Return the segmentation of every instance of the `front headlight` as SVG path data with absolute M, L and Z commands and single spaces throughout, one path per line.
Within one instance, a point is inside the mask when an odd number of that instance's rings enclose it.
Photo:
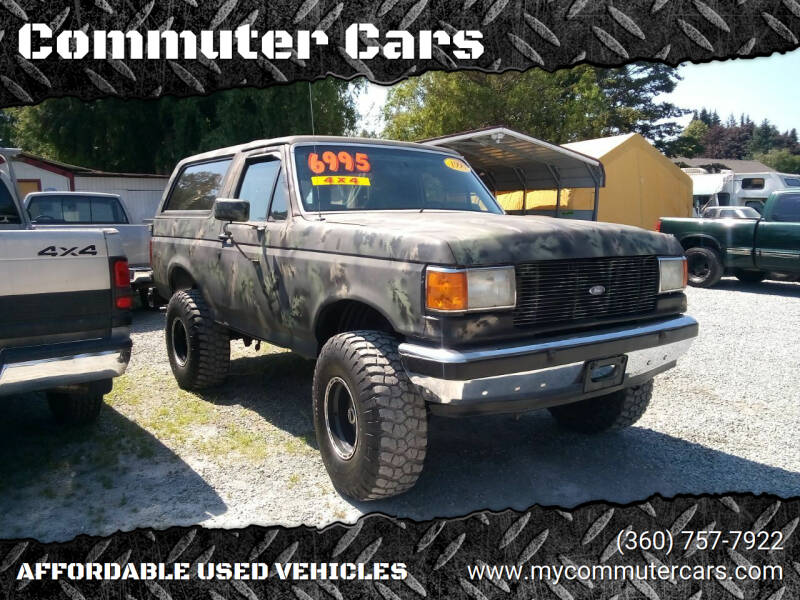
M 659 257 L 659 294 L 681 291 L 686 288 L 688 275 L 687 270 L 687 263 L 685 257 Z
M 431 310 L 443 312 L 462 312 L 513 308 L 516 303 L 516 290 L 515 271 L 514 266 L 467 269 L 452 269 L 436 267 L 428 267 L 426 271 L 426 307 Z

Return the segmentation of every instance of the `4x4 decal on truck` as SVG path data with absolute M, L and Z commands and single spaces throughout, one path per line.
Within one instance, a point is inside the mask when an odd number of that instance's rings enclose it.
M 90 255 L 94 256 L 98 254 L 95 245 L 89 245 L 78 251 L 78 246 L 69 248 L 63 247 L 49 246 L 37 252 L 39 256 L 47 256 L 58 257 L 71 256 Z

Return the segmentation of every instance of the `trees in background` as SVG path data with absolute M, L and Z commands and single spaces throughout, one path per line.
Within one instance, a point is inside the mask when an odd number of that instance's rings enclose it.
M 657 95 L 672 92 L 678 80 L 675 69 L 655 64 L 635 64 L 617 69 L 607 69 L 583 65 L 551 73 L 538 69 L 492 75 L 474 71 L 462 71 L 450 73 L 432 72 L 404 81 L 391 89 L 384 109 L 385 137 L 407 140 L 417 140 L 495 125 L 503 125 L 551 142 L 562 143 L 635 131 L 642 134 L 661 148 L 665 148 L 668 139 L 680 133 L 680 126 L 673 120 L 687 112 L 669 103 L 653 101 Z
M 312 132 L 309 102 L 309 83 L 302 82 L 263 90 L 239 89 L 216 93 L 208 96 L 180 99 L 168 97 L 157 100 L 123 100 L 114 98 L 87 102 L 71 98 L 52 99 L 35 106 L 3 110 L 0 126 L 3 142 L 55 160 L 112 171 L 169 173 L 179 159 L 198 152 L 259 139 Z M 330 78 L 311 84 L 314 113 L 314 128 L 317 134 L 341 135 L 354 131 L 358 118 L 354 96 L 363 83 L 355 84 Z
M 699 156 L 710 158 L 731 159 L 756 159 L 781 172 L 800 173 L 800 148 L 797 131 L 793 129 L 781 132 L 766 118 L 759 124 L 754 123 L 748 115 L 741 115 L 738 120 L 732 115 L 723 123 L 716 111 L 710 112 L 704 108 L 699 111 L 695 111 L 692 120 L 669 148 L 670 154 L 689 158 Z

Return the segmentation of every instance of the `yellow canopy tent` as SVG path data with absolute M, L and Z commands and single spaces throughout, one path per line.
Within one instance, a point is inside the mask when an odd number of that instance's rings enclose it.
M 598 220 L 627 224 L 653 229 L 660 217 L 692 217 L 692 180 L 639 134 L 633 133 L 566 144 L 562 147 L 599 159 L 606 171 L 606 184 L 599 192 Z M 556 209 L 556 190 L 527 191 L 526 206 L 522 205 L 523 191 L 516 191 L 497 194 L 499 202 L 508 212 L 534 214 L 554 214 Z M 560 216 L 582 218 L 593 209 L 594 198 L 591 189 L 562 189 L 560 196 Z

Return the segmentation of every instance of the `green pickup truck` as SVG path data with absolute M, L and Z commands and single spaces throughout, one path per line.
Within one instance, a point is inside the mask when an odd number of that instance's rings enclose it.
M 770 273 L 792 276 L 800 276 L 800 188 L 791 188 L 774 192 L 767 198 L 761 219 L 707 218 L 660 218 L 658 231 L 675 236 L 684 248 L 687 261 L 689 284 L 699 287 L 709 287 L 715 285 L 725 273 L 731 273 L 744 282 L 755 283 L 762 281 Z

